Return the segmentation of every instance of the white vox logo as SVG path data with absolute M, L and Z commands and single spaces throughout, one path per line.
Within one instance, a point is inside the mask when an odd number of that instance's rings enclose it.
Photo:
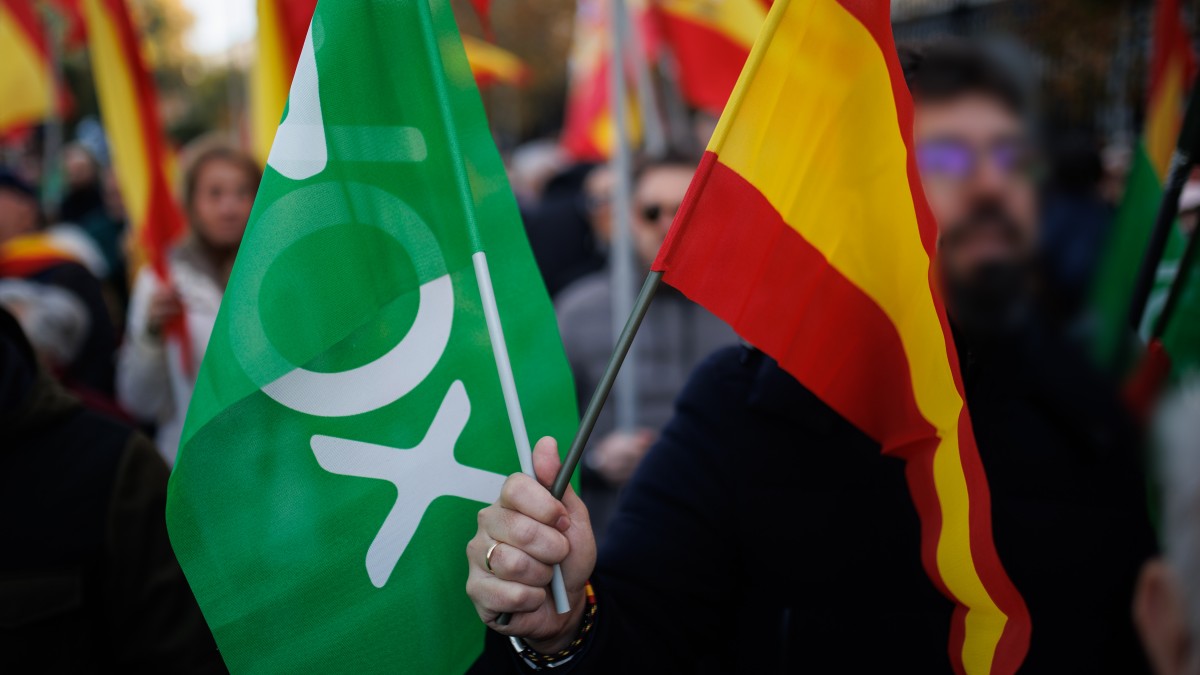
M 236 352 L 244 370 L 268 397 L 293 410 L 318 417 L 346 417 L 376 410 L 401 399 L 425 380 L 440 360 L 449 340 L 454 314 L 454 290 L 436 239 L 426 223 L 408 205 L 390 193 L 366 184 L 318 182 L 289 191 L 264 211 L 257 226 L 248 230 L 245 245 L 262 254 L 239 261 L 248 287 L 228 297 L 231 335 L 242 348 Z M 418 255 L 411 258 L 421 283 L 417 315 L 407 334 L 388 352 L 370 363 L 342 372 L 318 372 L 294 366 L 273 347 L 257 317 L 259 290 L 273 256 L 313 232 L 345 222 L 364 223 L 378 228 Z M 312 436 L 311 448 L 321 468 L 334 474 L 387 481 L 397 488 L 397 499 L 368 549 L 365 562 L 369 578 L 376 587 L 384 587 L 431 504 L 440 496 L 455 496 L 486 503 L 496 499 L 506 476 L 458 464 L 453 451 L 470 417 L 471 405 L 463 382 L 452 382 L 423 440 L 414 448 L 398 448 L 321 435 Z M 312 25 L 310 26 L 290 93 L 288 114 L 278 130 L 267 164 L 287 178 L 300 181 L 320 174 L 328 164 L 327 137 L 349 161 L 424 161 L 427 152 L 422 132 L 410 127 L 326 127 L 321 112 Z M 522 419 L 519 434 L 528 443 Z M 494 296 L 489 295 L 484 304 L 494 306 Z

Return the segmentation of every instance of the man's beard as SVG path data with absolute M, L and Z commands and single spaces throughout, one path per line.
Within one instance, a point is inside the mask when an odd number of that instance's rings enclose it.
M 948 255 L 967 238 L 983 230 L 993 229 L 1010 245 L 1019 250 L 1023 249 L 1021 231 L 1014 219 L 999 205 L 993 202 L 982 202 L 967 217 L 946 231 L 939 241 L 942 283 L 950 315 L 956 327 L 972 341 L 984 342 L 1007 337 L 1019 328 L 1028 316 L 1033 265 L 1026 255 L 984 261 L 967 270 L 953 270 L 946 262 Z

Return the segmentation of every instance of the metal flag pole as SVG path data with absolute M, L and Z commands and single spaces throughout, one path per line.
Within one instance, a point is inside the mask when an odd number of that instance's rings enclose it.
M 629 142 L 629 126 L 625 72 L 622 66 L 626 49 L 625 33 L 622 27 L 626 25 L 625 0 L 610 0 L 610 24 L 612 28 L 612 49 L 609 75 L 610 101 L 615 127 L 614 142 L 612 152 L 612 169 L 615 180 L 613 196 L 613 240 L 610 254 L 613 330 L 614 342 L 618 341 L 621 334 L 621 318 L 631 315 L 633 299 L 634 256 L 631 227 L 632 206 L 631 183 L 632 164 Z M 636 358 L 629 358 L 625 368 L 625 375 L 617 381 L 614 403 L 615 428 L 620 431 L 632 431 L 636 425 L 637 394 L 636 387 Z
M 622 11 L 625 19 L 616 25 L 616 33 L 620 34 L 622 43 L 630 47 L 627 54 L 628 60 L 632 61 L 643 135 L 644 152 L 651 157 L 664 157 L 668 148 L 658 99 L 653 82 L 647 57 L 644 36 L 632 23 L 626 6 Z
M 675 147 L 690 152 L 704 149 L 702 143 L 697 140 L 687 108 L 682 96 L 677 64 L 671 55 L 665 51 L 659 58 L 659 68 L 665 82 L 664 104 L 671 141 Z
M 1197 147 L 1200 143 L 1200 90 L 1194 82 L 1182 126 L 1164 185 L 1164 191 L 1149 242 L 1136 278 L 1128 316 L 1129 325 L 1135 332 L 1139 330 L 1156 277 L 1157 271 L 1177 215 L 1179 198 L 1189 174 L 1197 159 Z

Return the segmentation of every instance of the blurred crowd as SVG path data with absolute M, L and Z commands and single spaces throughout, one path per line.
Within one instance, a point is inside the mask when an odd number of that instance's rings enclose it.
M 132 505 L 122 512 L 96 517 L 93 531 L 67 543 L 82 546 L 87 537 L 106 537 L 125 525 L 144 491 L 146 503 L 161 506 L 166 474 L 131 427 L 150 437 L 165 467 L 174 463 L 186 407 L 250 213 L 261 175 L 258 163 L 243 150 L 205 138 L 182 150 L 179 198 L 187 216 L 188 232 L 170 252 L 169 278 L 162 279 L 138 258 L 138 247 L 102 141 L 80 139 L 67 144 L 54 162 L 60 164 L 65 186 L 60 199 L 49 201 L 42 189 L 48 178 L 36 136 L 28 146 L 10 153 L 0 173 L 0 302 L 6 334 L 4 364 L 27 363 L 27 368 L 3 367 L 3 415 L 30 447 L 52 447 L 82 455 L 92 446 L 112 446 L 109 458 L 83 462 L 65 454 L 39 471 L 79 473 L 70 501 L 121 489 Z M 618 318 L 613 313 L 614 280 L 609 262 L 616 218 L 614 199 L 616 178 L 608 165 L 571 162 L 552 139 L 529 141 L 508 154 L 508 168 L 535 258 L 555 307 L 580 406 L 587 403 L 611 354 Z M 1085 132 L 1058 133 L 1033 149 L 1040 188 L 1036 295 L 1048 327 L 1068 335 L 1076 330 L 1120 195 L 1128 154 Z M 617 498 L 673 413 L 675 400 L 695 367 L 718 348 L 739 342 L 732 330 L 708 311 L 667 287 L 658 295 L 635 342 L 637 418 L 632 426 L 619 427 L 609 409 L 600 418 L 582 465 L 582 494 L 601 542 Z M 633 177 L 629 220 L 636 264 L 634 287 L 646 273 L 684 198 L 699 156 L 675 152 L 639 159 Z M 156 581 L 175 590 L 179 621 L 127 617 L 114 607 L 114 624 L 140 623 L 123 634 L 172 649 L 201 665 L 211 655 L 205 630 L 176 567 Z M 1139 611 L 1146 622 L 1200 622 L 1200 617 L 1170 614 L 1179 596 L 1166 592 L 1184 574 L 1200 575 L 1195 559 L 1168 546 L 1168 562 L 1190 572 L 1160 572 Z M 1169 480 L 1166 534 L 1194 539 L 1196 485 Z M 1170 460 L 1195 469 L 1196 429 L 1179 431 L 1200 412 L 1194 393 L 1180 402 L 1171 430 L 1173 447 L 1194 446 Z M 163 532 L 161 541 L 125 534 L 126 559 L 163 570 L 171 554 Z M 12 460 L 6 459 L 9 498 L 48 501 L 62 492 L 36 494 L 38 470 L 22 468 L 24 488 L 16 491 Z M 1180 205 L 1182 218 L 1193 227 L 1200 207 L 1200 182 L 1188 184 Z M 190 354 L 173 347 L 167 336 L 176 329 L 188 333 Z M 174 639 L 158 634 L 168 628 L 200 636 Z M 152 569 L 127 582 L 132 589 L 155 575 Z M 156 546 L 152 560 L 131 551 Z M 104 511 L 94 500 L 78 508 Z M 153 588 L 127 592 L 149 598 Z M 99 480 L 104 488 L 82 487 Z

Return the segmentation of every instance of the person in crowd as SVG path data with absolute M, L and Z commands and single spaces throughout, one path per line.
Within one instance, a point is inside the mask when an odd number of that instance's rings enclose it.
M 1200 675 L 1200 381 L 1192 379 L 1161 410 L 1158 427 L 1159 481 L 1163 488 L 1162 534 L 1165 556 L 1146 561 L 1138 581 L 1134 608 L 1136 625 L 1157 675 Z
M 584 180 L 583 187 L 587 217 L 597 247 L 606 257 L 612 234 L 612 205 L 615 176 L 609 165 L 598 165 L 589 172 Z
M 1100 192 L 1104 169 L 1098 141 L 1089 134 L 1078 131 L 1067 131 L 1057 135 L 1050 143 L 1050 177 L 1041 201 L 1040 256 L 1046 291 L 1054 313 L 1066 321 L 1076 318 L 1083 309 L 1107 240 L 1114 215 L 1114 207 L 1105 201 Z
M 581 487 L 583 499 L 589 508 L 594 532 L 602 539 L 619 492 L 671 416 L 672 404 L 693 368 L 716 349 L 737 343 L 737 336 L 728 325 L 669 286 L 661 287 L 632 346 L 637 397 L 635 427 L 617 429 L 613 405 L 605 406 L 593 432 L 594 442 L 586 450 Z M 561 338 L 572 370 L 581 407 L 586 406 L 607 365 L 615 345 L 612 274 L 606 268 L 582 278 L 562 291 L 555 301 Z M 637 266 L 629 288 L 639 288 L 681 204 L 696 164 L 682 155 L 647 161 L 635 171 L 631 223 Z M 622 325 L 626 317 L 616 317 Z
M 514 194 L 522 208 L 537 205 L 542 199 L 548 183 L 565 169 L 567 164 L 564 154 L 557 141 L 550 139 L 538 139 L 521 145 L 514 150 L 511 157 L 508 174 Z
M 490 630 L 474 673 L 545 671 L 543 655 L 556 659 L 554 673 L 834 673 L 951 673 L 952 602 L 933 585 L 922 564 L 920 521 L 905 479 L 906 466 L 842 418 L 762 353 L 745 346 L 720 351 L 698 368 L 676 404 L 674 416 L 627 486 L 598 559 L 586 508 L 574 492 L 558 503 L 544 488 L 560 465 L 554 439 L 539 441 L 534 458 L 537 478 L 510 476 L 497 502 L 480 511 L 478 533 L 467 545 L 467 592 Z M 938 266 L 961 363 L 964 391 L 990 494 L 992 536 L 1002 567 L 1025 603 L 1032 627 L 1021 673 L 1141 673 L 1147 666 L 1134 632 L 1130 610 L 1136 574 L 1156 546 L 1148 519 L 1136 438 L 1110 385 L 1093 374 L 1080 351 L 1043 327 L 1030 298 L 1038 221 L 1022 92 L 1006 70 L 968 44 L 934 43 L 902 51 L 901 62 L 915 102 L 914 139 L 921 180 L 940 230 Z M 554 563 L 561 563 L 572 611 L 558 615 L 546 589 Z M 505 627 L 495 621 L 503 611 L 514 615 Z
M 604 261 L 604 249 L 593 234 L 583 190 L 584 180 L 596 170 L 596 165 L 583 163 L 571 166 L 551 178 L 546 182 L 538 200 L 527 200 L 522 204 L 521 212 L 530 246 L 540 273 L 549 293 L 552 298 L 576 280 L 603 267 Z
M 221 144 L 197 150 L 185 177 L 183 199 L 190 227 L 189 234 L 169 255 L 170 281 L 165 283 L 148 267 L 140 270 L 132 288 L 125 340 L 118 357 L 117 388 L 119 401 L 133 415 L 146 422 L 157 423 L 156 443 L 169 465 L 174 463 L 185 413 L 197 373 L 214 324 L 235 257 L 246 227 L 262 173 L 251 156 Z M 190 343 L 191 363 L 183 364 L 183 350 L 167 337 L 169 326 L 182 316 Z
M 168 470 L 148 440 L 129 427 L 84 408 L 40 368 L 33 349 L 12 316 L 0 308 L 0 423 L 5 439 L 0 452 L 0 535 L 5 551 L 0 558 L 0 672 L 134 672 L 219 673 L 225 670 L 214 642 L 170 546 L 164 516 Z
M 63 152 L 63 165 L 67 186 L 58 214 L 58 220 L 76 225 L 90 238 L 103 257 L 107 274 L 101 280 L 109 284 L 120 299 L 124 300 L 126 281 L 125 255 L 122 248 L 125 224 L 123 218 L 114 218 L 106 200 L 103 183 L 103 168 L 87 148 L 78 142 L 66 146 Z
M 61 382 L 74 392 L 89 400 L 96 398 L 111 401 L 114 390 L 114 357 L 117 345 L 117 333 L 99 281 L 93 271 L 96 259 L 102 259 L 84 235 L 64 234 L 71 228 L 59 227 L 46 228 L 35 188 L 15 174 L 0 169 L 0 278 L 17 279 L 54 287 L 70 294 L 86 308 L 85 338 L 72 359 L 54 371 Z

